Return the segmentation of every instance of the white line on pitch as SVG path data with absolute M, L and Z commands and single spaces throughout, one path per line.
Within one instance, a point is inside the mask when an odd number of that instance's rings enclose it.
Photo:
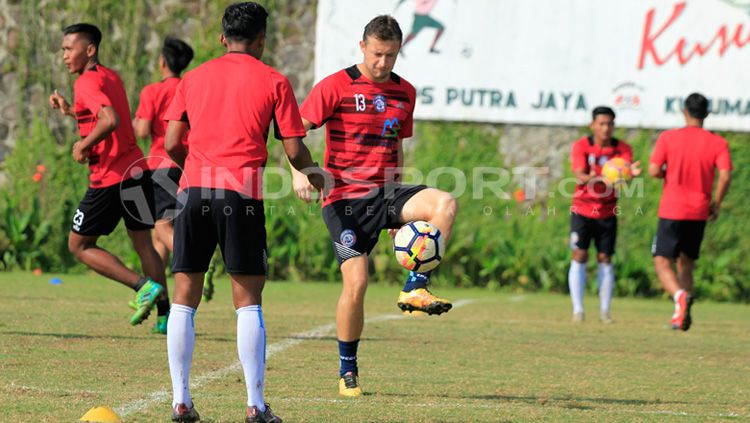
M 335 322 L 314 328 L 304 332 L 298 333 L 268 346 L 266 353 L 267 359 L 276 354 L 310 339 L 315 339 L 325 337 L 335 330 Z M 171 390 L 164 389 L 150 393 L 142 398 L 123 405 L 114 409 L 120 417 L 125 417 L 131 414 L 144 411 L 155 404 L 167 401 L 172 394 Z M 194 378 L 191 384 L 191 390 L 196 390 L 202 386 L 213 381 L 241 371 L 241 363 L 237 361 L 232 364 L 223 368 Z M 405 317 L 404 315 L 385 314 L 366 319 L 367 323 L 401 319 Z M 473 299 L 464 299 L 453 302 L 453 308 L 458 308 L 473 302 Z

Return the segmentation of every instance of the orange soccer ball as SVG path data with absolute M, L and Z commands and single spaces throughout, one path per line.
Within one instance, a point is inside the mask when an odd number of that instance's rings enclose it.
M 615 184 L 629 181 L 633 178 L 630 162 L 620 157 L 616 157 L 607 161 L 602 168 L 601 176 L 610 183 Z

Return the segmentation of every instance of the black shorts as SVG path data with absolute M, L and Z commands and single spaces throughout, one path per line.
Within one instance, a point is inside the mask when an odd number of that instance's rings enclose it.
M 119 184 L 103 188 L 88 188 L 74 215 L 71 230 L 75 233 L 85 236 L 95 236 L 108 235 L 115 229 L 121 218 L 125 221 L 126 228 L 131 231 L 148 230 L 154 228 L 154 199 L 152 182 L 148 170 L 138 177 L 125 180 Z
M 427 188 L 423 185 L 415 186 L 398 184 L 379 188 L 365 198 L 345 199 L 337 201 L 324 207 L 322 213 L 330 235 L 339 264 L 351 258 L 364 254 L 370 254 L 377 242 L 381 229 L 398 228 L 404 224 L 400 219 L 401 211 L 408 200 L 419 192 Z
M 571 216 L 570 245 L 571 249 L 577 249 L 588 250 L 588 249 L 593 238 L 598 252 L 611 256 L 615 253 L 615 247 L 617 232 L 617 217 L 613 216 L 599 219 L 589 218 L 572 212 Z
M 230 274 L 267 275 L 267 252 L 264 207 L 263 201 L 245 197 L 234 191 L 208 188 L 189 188 L 179 194 L 177 215 L 174 221 L 174 247 L 172 272 L 199 273 L 206 272 L 218 242 L 223 257 L 226 271 Z
M 174 167 L 169 168 L 161 168 L 152 170 L 152 179 L 154 188 L 155 210 L 155 214 L 156 220 L 166 219 L 171 220 L 175 218 L 177 207 L 177 193 L 182 172 L 180 168 Z
M 706 221 L 688 220 L 678 220 L 664 219 L 660 218 L 658 222 L 657 232 L 652 245 L 652 255 L 676 259 L 682 253 L 694 260 L 699 259 L 699 252 L 703 237 Z

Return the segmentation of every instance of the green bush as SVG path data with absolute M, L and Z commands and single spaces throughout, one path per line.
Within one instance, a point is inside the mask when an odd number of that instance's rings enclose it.
M 485 286 L 490 289 L 535 290 L 566 292 L 570 251 L 568 246 L 570 198 L 542 196 L 522 202 L 497 197 L 488 191 L 479 199 L 472 198 L 474 186 L 469 176 L 465 193 L 458 197 L 459 213 L 444 261 L 434 273 L 433 282 L 439 285 Z M 723 207 L 720 219 L 708 226 L 696 275 L 696 291 L 700 296 L 720 300 L 750 301 L 750 283 L 744 278 L 750 267 L 741 257 L 741 252 L 750 250 L 750 242 L 741 236 L 746 212 L 742 202 L 750 182 L 746 164 L 750 157 L 749 135 L 725 134 L 730 142 L 735 167 L 733 185 Z M 268 218 L 270 253 L 274 277 L 310 280 L 338 280 L 327 232 L 318 208 L 309 210 L 293 197 L 265 202 L 275 208 Z M 621 198 L 617 251 L 614 261 L 617 278 L 616 294 L 628 296 L 650 296 L 663 294 L 653 270 L 650 249 L 656 228 L 661 182 L 645 175 L 628 186 L 636 194 Z M 406 165 L 418 167 L 425 174 L 436 167 L 454 167 L 471 176 L 475 166 L 501 166 L 503 160 L 498 154 L 496 129 L 473 124 L 429 122 L 416 125 L 417 145 L 407 149 Z M 389 238 L 384 233 L 372 255 L 374 281 L 401 282 L 405 272 L 394 260 Z M 623 131 L 617 135 L 631 143 L 636 160 L 641 160 L 645 169 L 657 134 L 653 131 L 633 131 L 630 136 Z M 455 188 L 454 179 L 447 177 L 437 179 L 437 187 L 450 192 Z M 269 163 L 283 166 L 280 147 L 272 145 L 272 159 Z M 595 261 L 591 253 L 589 268 L 594 281 Z M 504 190 L 511 194 L 517 188 L 509 183 Z M 267 181 L 273 190 L 279 189 L 271 179 Z M 294 215 L 279 212 L 291 209 L 297 211 Z M 596 283 L 588 283 L 590 291 L 596 290 Z M 319 142 L 307 142 L 319 149 Z M 642 190 L 634 189 L 642 183 Z

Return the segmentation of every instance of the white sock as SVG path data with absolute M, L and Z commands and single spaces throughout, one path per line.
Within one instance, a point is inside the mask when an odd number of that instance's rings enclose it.
M 604 313 L 609 313 L 611 301 L 613 295 L 615 279 L 613 267 L 612 263 L 598 263 L 598 286 L 600 302 L 600 311 Z
M 572 260 L 569 272 L 568 279 L 570 293 L 573 306 L 573 313 L 583 313 L 583 299 L 586 282 L 586 264 Z
M 173 389 L 173 408 L 178 404 L 185 404 L 189 409 L 192 405 L 192 400 L 189 389 L 189 377 L 195 340 L 194 317 L 196 310 L 187 306 L 176 304 L 172 304 L 167 326 L 167 337 L 168 359 Z
M 249 407 L 256 406 L 260 412 L 266 411 L 263 396 L 266 340 L 266 336 L 261 307 L 260 305 L 251 305 L 236 310 L 237 318 L 237 343 L 239 356 L 245 378 L 248 398 L 247 404 Z

